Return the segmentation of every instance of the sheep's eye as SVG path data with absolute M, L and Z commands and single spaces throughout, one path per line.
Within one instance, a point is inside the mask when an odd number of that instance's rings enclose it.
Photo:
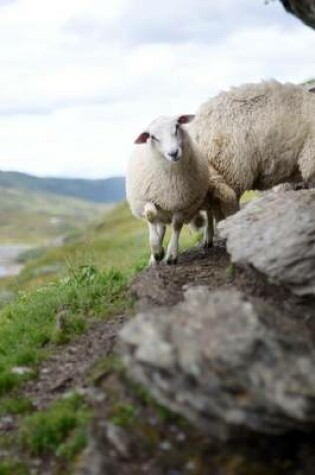
M 176 126 L 176 135 L 178 133 L 180 126 L 181 125 L 177 123 Z
M 158 142 L 160 140 L 158 138 L 153 135 L 149 136 L 151 137 L 151 139 Z

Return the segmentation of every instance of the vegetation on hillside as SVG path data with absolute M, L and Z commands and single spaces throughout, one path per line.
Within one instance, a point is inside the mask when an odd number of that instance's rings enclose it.
M 63 236 L 77 230 L 81 230 L 89 224 L 102 216 L 109 205 L 103 205 L 72 198 L 34 192 L 25 189 L 5 187 L 0 185 L 0 192 L 1 196 L 0 205 L 0 243 L 18 243 L 34 245 L 38 245 L 53 240 L 57 237 Z
M 15 456 L 17 439 L 19 443 L 18 449 L 26 459 L 32 456 L 55 456 L 62 465 L 63 473 L 67 473 L 67 464 L 85 444 L 87 422 L 89 418 L 89 409 L 84 398 L 76 394 L 69 400 L 60 400 L 41 412 L 37 412 L 30 401 L 24 397 L 21 387 L 25 381 L 37 377 L 41 363 L 65 343 L 69 342 L 85 331 L 92 323 L 127 311 L 133 303 L 126 292 L 128 281 L 133 274 L 145 266 L 150 258 L 146 225 L 132 217 L 126 204 L 121 204 L 104 216 L 102 221 L 70 236 L 64 245 L 39 252 L 38 256 L 33 253 L 19 277 L 6 280 L 7 284 L 18 292 L 16 300 L 0 310 L 0 408 L 0 417 L 15 414 L 18 419 L 18 427 L 13 436 L 0 437 L 0 446 L 10 453 L 0 465 L 0 474 L 15 473 L 28 473 L 27 469 Z M 182 248 L 190 246 L 196 242 L 196 236 L 187 230 L 183 233 Z M 55 270 L 47 274 L 48 268 Z
M 16 172 L 0 172 L 0 187 L 11 188 L 21 190 L 47 194 L 48 193 L 73 197 L 93 202 L 104 203 L 115 203 L 123 200 L 125 196 L 125 179 L 122 177 L 115 177 L 111 178 L 94 180 L 84 179 L 50 178 L 51 177 L 43 178 Z

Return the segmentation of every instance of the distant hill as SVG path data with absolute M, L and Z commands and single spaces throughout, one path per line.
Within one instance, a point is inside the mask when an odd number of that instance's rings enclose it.
M 96 203 L 67 196 L 58 195 L 49 193 L 36 192 L 16 186 L 0 186 L 0 245 L 3 243 L 9 243 L 40 244 L 54 241 L 54 239 L 81 230 L 95 222 L 102 221 L 105 215 L 112 206 L 102 203 Z
M 34 192 L 49 193 L 74 197 L 93 202 L 100 203 L 115 203 L 125 199 L 125 179 L 122 177 L 116 177 L 112 178 L 95 180 L 79 179 L 55 178 L 43 178 L 17 172 L 6 172 L 0 171 L 0 187 L 23 189 Z

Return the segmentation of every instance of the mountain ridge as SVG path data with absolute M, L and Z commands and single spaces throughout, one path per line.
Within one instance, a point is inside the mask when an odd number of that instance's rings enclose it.
M 25 173 L 13 171 L 0 171 L 0 186 L 11 188 L 17 188 L 26 190 L 30 190 L 33 192 L 48 193 L 56 195 L 68 196 L 85 200 L 97 203 L 115 203 L 125 199 L 125 178 L 121 176 L 101 179 L 64 178 L 48 177 L 39 177 Z

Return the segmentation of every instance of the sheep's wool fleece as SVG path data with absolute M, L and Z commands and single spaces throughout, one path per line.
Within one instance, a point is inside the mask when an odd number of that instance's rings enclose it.
M 247 189 L 266 189 L 285 181 L 312 180 L 315 176 L 315 95 L 294 84 L 281 84 L 275 81 L 268 81 L 257 84 L 249 84 L 224 92 L 209 100 L 201 106 L 189 128 L 189 132 L 207 156 L 209 162 L 224 178 L 239 196 Z
M 155 204 L 164 215 L 164 219 L 166 223 L 171 221 L 173 213 L 181 212 L 185 221 L 189 222 L 199 209 L 203 202 L 207 193 L 209 185 L 209 173 L 206 158 L 195 152 L 193 145 L 186 136 L 182 159 L 177 162 L 173 163 L 151 150 L 148 144 L 136 145 L 129 161 L 126 183 L 127 198 L 133 214 L 137 217 L 143 217 L 144 205 L 149 202 Z

